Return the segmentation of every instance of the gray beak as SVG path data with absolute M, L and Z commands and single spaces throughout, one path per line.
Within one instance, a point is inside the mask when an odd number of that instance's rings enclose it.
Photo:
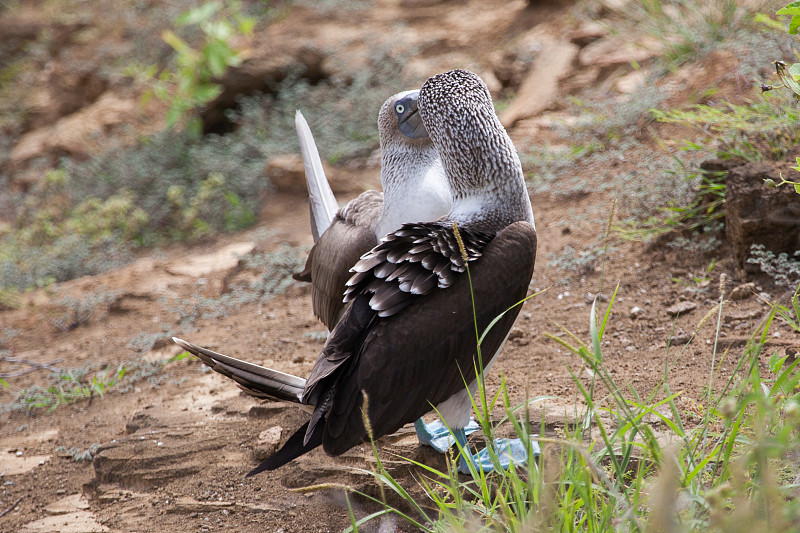
M 427 138 L 429 135 L 422 121 L 418 108 L 418 92 L 415 91 L 396 102 L 394 108 L 395 113 L 398 119 L 398 128 L 401 133 L 412 139 Z

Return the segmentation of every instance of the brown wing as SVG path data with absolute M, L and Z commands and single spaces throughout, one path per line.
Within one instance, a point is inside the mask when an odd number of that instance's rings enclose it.
M 369 305 L 374 296 L 368 290 L 354 297 L 351 306 L 331 336 L 330 346 L 342 339 L 336 350 L 324 350 L 308 381 L 304 398 L 316 394 L 317 406 L 309 428 L 313 433 L 316 420 L 324 419 L 323 446 L 328 454 L 338 455 L 365 439 L 366 434 L 361 417 L 361 390 L 369 396 L 369 417 L 376 438 L 396 430 L 431 410 L 431 406 L 447 399 L 474 379 L 473 361 L 476 355 L 476 341 L 468 276 L 452 274 L 447 289 L 431 289 L 425 296 L 416 296 L 404 291 L 408 298 L 404 311 L 384 318 Z M 536 232 L 530 224 L 520 222 L 507 227 L 484 247 L 479 246 L 476 239 L 464 243 L 481 257 L 470 263 L 479 331 L 483 331 L 493 319 L 525 297 L 533 270 L 536 246 Z M 519 305 L 505 314 L 486 336 L 481 348 L 484 367 L 497 352 L 519 312 Z M 347 328 L 350 322 L 361 322 L 362 328 Z M 457 266 L 454 262 L 450 272 L 457 273 Z M 462 231 L 464 238 L 470 234 Z
M 359 258 L 375 246 L 378 242 L 371 227 L 380 215 L 382 208 L 382 194 L 375 191 L 367 191 L 347 204 L 334 218 L 330 226 L 319 239 L 310 252 L 303 272 L 294 275 L 295 279 L 312 282 L 312 302 L 313 312 L 330 331 L 336 325 L 344 309 L 343 295 L 345 290 L 345 284 L 351 275 L 349 269 L 358 262 Z

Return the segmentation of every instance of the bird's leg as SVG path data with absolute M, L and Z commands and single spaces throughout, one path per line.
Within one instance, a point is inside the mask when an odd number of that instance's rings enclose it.
M 528 458 L 528 454 L 525 444 L 521 439 L 504 439 L 494 439 L 493 447 L 501 468 L 508 469 L 512 463 L 518 465 L 526 465 Z M 470 474 L 470 469 L 467 461 L 471 461 L 476 469 L 485 472 L 491 472 L 494 468 L 487 447 L 473 455 L 469 450 L 466 435 L 463 430 L 453 430 L 456 440 L 461 446 L 462 452 L 457 469 L 459 473 Z M 540 453 L 539 445 L 535 440 L 531 440 L 531 451 L 535 459 Z
M 436 419 L 427 425 L 421 417 L 413 423 L 420 443 L 431 447 L 441 453 L 446 453 L 455 441 L 453 435 L 444 423 Z M 462 430 L 468 435 L 480 429 L 479 425 L 476 421 L 471 419 L 468 425 Z

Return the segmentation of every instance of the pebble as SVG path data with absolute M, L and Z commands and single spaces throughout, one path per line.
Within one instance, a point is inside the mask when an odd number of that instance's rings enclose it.
M 692 337 L 687 333 L 681 331 L 672 336 L 668 341 L 668 343 L 674 346 L 683 345 L 688 344 Z
M 645 309 L 641 308 L 642 307 L 634 306 L 630 311 L 630 318 L 633 319 L 644 317 L 647 313 Z
M 670 316 L 676 316 L 690 312 L 694 310 L 697 306 L 694 302 L 688 301 L 680 301 L 667 308 L 666 311 Z
M 596 296 L 600 302 L 604 302 L 608 300 L 607 296 L 606 295 L 602 293 L 596 294 L 589 292 L 585 294 L 584 300 L 586 304 L 592 304 L 594 301 Z
M 733 288 L 730 293 L 730 300 L 743 300 L 749 298 L 755 292 L 756 288 L 755 283 L 751 282 L 747 282 L 739 285 Z

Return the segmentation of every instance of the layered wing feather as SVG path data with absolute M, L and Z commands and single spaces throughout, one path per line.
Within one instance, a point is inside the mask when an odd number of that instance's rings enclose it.
M 354 273 L 347 283 L 344 301 L 349 302 L 358 294 L 372 293 L 369 305 L 381 317 L 393 316 L 414 300 L 416 296 L 428 294 L 436 288 L 444 289 L 450 286 L 459 274 L 465 270 L 465 262 L 452 227 L 435 222 L 406 224 L 397 231 L 384 238 L 381 243 L 364 256 L 352 269 Z M 482 255 L 482 251 L 493 235 L 460 228 L 459 233 L 464 245 L 467 261 L 473 261 Z

